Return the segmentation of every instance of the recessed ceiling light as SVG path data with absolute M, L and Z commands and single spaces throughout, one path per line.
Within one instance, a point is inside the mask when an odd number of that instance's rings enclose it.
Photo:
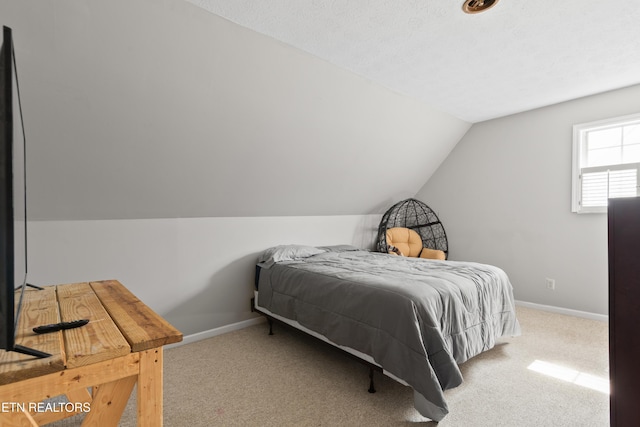
M 486 10 L 494 6 L 499 0 L 466 0 L 462 7 L 462 8 L 465 13 L 472 14 L 478 13 Z

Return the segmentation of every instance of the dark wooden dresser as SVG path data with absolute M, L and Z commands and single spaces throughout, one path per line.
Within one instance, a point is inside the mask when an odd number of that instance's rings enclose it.
M 611 393 L 610 398 L 610 416 L 611 426 L 620 427 L 633 427 L 640 426 L 640 197 L 630 198 L 610 199 L 608 211 L 609 280 L 609 348 Z

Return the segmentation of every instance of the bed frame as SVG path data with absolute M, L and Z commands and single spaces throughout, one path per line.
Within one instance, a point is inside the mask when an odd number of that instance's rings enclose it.
M 274 323 L 278 322 L 283 325 L 304 332 L 323 344 L 328 345 L 340 351 L 345 355 L 361 363 L 369 368 L 369 387 L 367 391 L 370 393 L 376 393 L 374 382 L 374 372 L 380 372 L 401 383 L 407 385 L 405 382 L 384 371 L 382 367 L 374 362 L 370 356 L 348 347 L 339 345 L 332 342 L 325 337 L 301 325 L 296 321 L 291 320 L 270 312 L 270 311 L 257 305 L 258 297 L 258 292 L 254 290 L 254 296 L 251 300 L 251 312 L 257 312 L 266 317 L 269 327 L 269 335 L 274 335 L 273 330 Z

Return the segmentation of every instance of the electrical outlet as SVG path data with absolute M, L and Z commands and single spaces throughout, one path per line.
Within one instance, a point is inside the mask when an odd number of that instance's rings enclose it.
M 547 289 L 554 290 L 555 290 L 555 281 L 554 279 L 546 278 L 546 285 Z

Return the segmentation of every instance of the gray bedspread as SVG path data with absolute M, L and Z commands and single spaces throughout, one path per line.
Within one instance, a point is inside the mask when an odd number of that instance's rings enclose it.
M 449 413 L 443 391 L 461 385 L 462 377 L 458 365 L 476 355 L 493 347 L 498 337 L 520 335 L 520 329 L 515 313 L 512 287 L 504 271 L 493 266 L 470 262 L 440 261 L 401 257 L 361 250 L 329 251 L 294 260 L 265 264 L 259 275 L 258 290 L 259 306 L 286 318 L 294 320 L 339 345 L 347 346 L 370 356 L 385 370 L 409 384 L 424 400 L 420 413 L 437 422 Z

